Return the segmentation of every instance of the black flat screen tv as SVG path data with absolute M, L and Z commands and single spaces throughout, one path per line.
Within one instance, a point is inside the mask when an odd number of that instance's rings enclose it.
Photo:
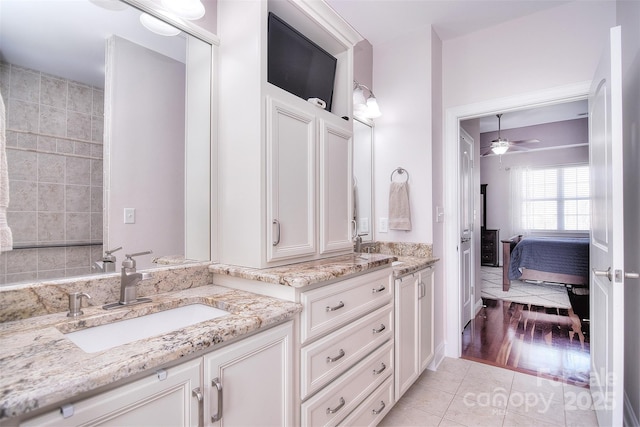
M 318 98 L 326 102 L 326 111 L 331 111 L 335 74 L 337 61 L 335 57 L 310 40 L 273 13 L 269 13 L 268 20 L 268 51 L 267 55 L 268 69 L 268 82 L 303 99 Z

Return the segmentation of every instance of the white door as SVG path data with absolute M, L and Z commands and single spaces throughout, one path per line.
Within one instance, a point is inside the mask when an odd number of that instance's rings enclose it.
M 459 253 L 460 257 L 461 313 L 461 328 L 463 329 L 472 318 L 474 305 L 473 290 L 473 276 L 472 272 L 473 266 L 472 247 L 473 215 L 473 140 L 461 127 L 460 129 L 460 214 L 460 236 Z
M 592 269 L 590 299 L 591 339 L 591 390 L 600 425 L 623 425 L 623 376 L 624 284 L 623 168 L 622 133 L 621 40 L 620 27 L 614 27 L 610 33 L 610 43 L 602 58 L 593 80 L 589 98 L 589 126 L 592 199 L 590 262 Z

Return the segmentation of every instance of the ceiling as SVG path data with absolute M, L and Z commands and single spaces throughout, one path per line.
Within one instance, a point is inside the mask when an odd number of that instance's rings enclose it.
M 442 41 L 466 35 L 510 20 L 522 17 L 571 2 L 566 0 L 339 0 L 325 0 L 366 39 L 374 46 L 394 39 L 426 26 L 432 26 Z M 587 114 L 587 101 L 580 101 L 569 103 L 504 113 L 501 119 L 501 129 L 510 129 L 580 118 Z M 498 121 L 495 115 L 480 118 L 480 133 L 498 131 Z
M 514 19 L 571 2 L 567 0 L 327 0 L 330 6 L 337 12 L 374 46 L 411 32 L 418 28 L 432 26 L 442 41 L 464 35 Z

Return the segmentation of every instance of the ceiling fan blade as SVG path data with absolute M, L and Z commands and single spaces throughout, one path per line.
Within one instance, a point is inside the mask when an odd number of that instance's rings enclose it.
M 538 143 L 541 141 L 537 139 L 527 139 L 527 140 L 509 141 L 511 145 L 512 144 L 516 144 L 533 143 Z
M 530 149 L 531 148 L 521 145 L 511 145 L 508 150 L 509 152 L 522 151 L 529 151 Z
M 486 155 L 492 154 L 492 152 L 491 148 L 486 149 L 484 152 L 481 153 L 481 157 L 484 156 L 488 156 Z

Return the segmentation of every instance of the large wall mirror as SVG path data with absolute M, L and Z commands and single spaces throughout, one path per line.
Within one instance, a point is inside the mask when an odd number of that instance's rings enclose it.
M 354 146 L 353 165 L 355 202 L 354 207 L 354 220 L 357 225 L 357 234 L 362 237 L 363 242 L 369 242 L 374 240 L 373 187 L 373 125 L 355 118 L 354 121 Z
M 2 0 L 0 7 L 0 89 L 6 108 L 6 153 L 8 162 L 10 203 L 6 215 L 14 237 L 14 250 L 0 254 L 0 283 L 12 283 L 118 271 L 125 254 L 153 250 L 153 254 L 136 258 L 139 269 L 175 262 L 211 260 L 211 172 L 212 74 L 213 42 L 169 26 L 152 31 L 141 22 L 142 11 L 131 5 L 141 2 L 110 0 Z M 122 247 L 113 253 L 117 263 L 103 263 L 104 252 Z

